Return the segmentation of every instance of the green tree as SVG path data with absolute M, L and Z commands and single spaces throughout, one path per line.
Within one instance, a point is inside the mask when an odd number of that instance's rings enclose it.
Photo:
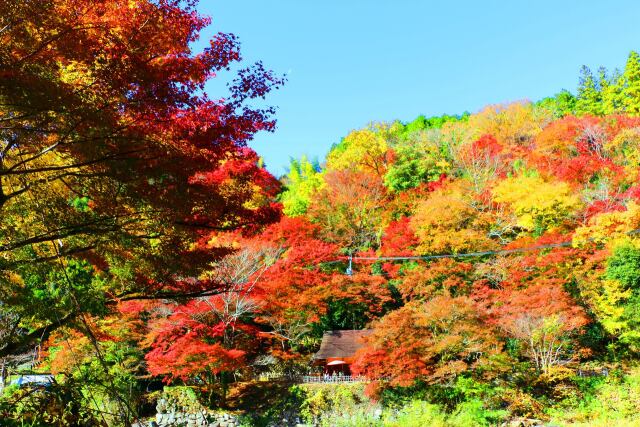
M 446 115 L 427 117 L 421 115 L 404 126 L 399 138 L 392 148 L 395 154 L 395 160 L 389 167 L 384 177 L 385 185 L 392 190 L 399 191 L 415 188 L 422 183 L 436 180 L 443 174 L 448 173 L 451 166 L 451 148 L 440 130 L 445 124 L 466 121 L 469 116 L 468 112 L 461 115 Z
M 293 217 L 305 214 L 309 206 L 312 197 L 324 184 L 321 169 L 317 161 L 309 161 L 305 155 L 298 159 L 291 159 L 288 173 L 283 179 L 286 189 L 279 196 L 280 200 L 283 204 L 284 213 L 289 216 Z
M 616 318 L 616 330 L 611 332 L 617 332 L 620 342 L 627 346 L 634 352 L 640 352 L 640 247 L 632 242 L 626 242 L 615 248 L 613 253 L 607 262 L 605 278 L 617 282 L 620 286 L 614 290 L 614 297 L 619 296 L 616 300 L 619 310 L 609 310 Z
M 602 108 L 604 114 L 612 114 L 620 112 L 623 110 L 622 99 L 622 91 L 624 83 L 623 77 L 617 68 L 609 77 L 604 67 L 600 67 L 598 71 L 599 75 L 599 84 L 601 88 L 603 105 Z
M 448 173 L 451 167 L 451 151 L 446 142 L 440 136 L 439 129 L 417 131 L 409 135 L 406 140 L 400 142 L 394 147 L 395 161 L 389 168 L 384 177 L 385 186 L 395 191 L 401 191 L 416 187 L 422 183 L 436 180 L 443 174 Z
M 605 68 L 600 66 L 596 77 L 587 66 L 583 66 L 580 72 L 580 77 L 575 108 L 576 114 L 587 114 L 600 115 L 620 113 L 626 113 L 630 115 L 640 115 L 640 55 L 632 50 L 629 55 L 623 72 L 616 70 L 609 76 Z
M 629 55 L 622 78 L 624 82 L 624 86 L 622 89 L 622 106 L 628 114 L 636 115 L 640 114 L 640 55 L 633 50 Z
M 575 113 L 576 103 L 576 98 L 572 93 L 565 89 L 564 89 L 552 97 L 547 97 L 535 103 L 535 107 L 549 110 L 554 118 L 561 118 L 567 115 Z
M 586 65 L 581 68 L 580 75 L 581 73 L 577 94 L 576 109 L 576 113 L 581 114 L 587 114 L 602 115 L 602 94 L 597 80 L 591 71 Z

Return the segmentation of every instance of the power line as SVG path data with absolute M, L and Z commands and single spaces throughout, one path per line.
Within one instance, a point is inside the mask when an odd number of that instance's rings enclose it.
M 562 247 L 568 247 L 572 245 L 572 241 L 550 244 L 519 248 L 501 250 L 491 251 L 481 251 L 479 252 L 442 254 L 436 255 L 414 256 L 393 256 L 371 257 L 353 257 L 354 260 L 375 260 L 384 261 L 407 260 L 423 260 L 451 258 L 480 257 L 490 255 L 497 255 L 526 252 L 538 250 Z
M 563 242 L 509 249 L 463 253 L 455 253 L 432 255 L 410 256 L 355 256 L 349 255 L 336 260 L 327 261 L 323 264 L 339 263 L 349 261 L 350 270 L 352 261 L 397 261 L 420 260 L 428 260 L 452 258 L 459 258 L 478 257 L 494 255 L 502 255 L 527 252 L 564 247 L 571 247 L 574 241 L 567 241 Z M 629 231 L 624 234 L 631 235 L 640 234 L 640 228 Z M 587 241 L 592 241 L 595 239 L 591 238 Z
M 65 291 L 71 298 L 77 310 L 85 329 L 86 334 L 95 350 L 99 361 L 110 384 L 107 385 L 100 383 L 115 399 L 122 414 L 124 423 L 127 426 L 131 425 L 129 418 L 132 414 L 137 421 L 140 418 L 136 412 L 129 404 L 119 393 L 116 388 L 100 349 L 98 342 L 89 324 L 73 291 L 73 284 L 67 273 L 67 266 L 64 261 L 64 257 L 55 241 L 50 239 L 48 243 L 52 246 L 55 256 L 51 259 L 58 262 L 60 266 L 67 285 Z M 81 359 L 75 354 L 74 349 L 66 335 L 64 339 L 73 357 L 72 362 L 78 370 L 84 381 L 88 384 L 90 383 L 87 373 L 83 370 L 80 364 Z M 89 385 L 87 385 L 87 394 L 95 406 L 104 424 L 108 425 L 104 415 L 108 413 L 99 409 L 100 407 L 97 400 L 93 394 Z M 39 214 L 47 232 L 50 233 L 50 227 L 48 226 L 44 216 L 44 212 L 40 210 Z M 29 196 L 35 205 L 41 209 L 43 207 L 30 191 Z M 59 324 L 61 324 L 60 318 L 58 312 L 54 308 L 53 312 Z M 62 245 L 59 239 L 57 244 Z M 48 205 L 46 209 L 52 209 Z

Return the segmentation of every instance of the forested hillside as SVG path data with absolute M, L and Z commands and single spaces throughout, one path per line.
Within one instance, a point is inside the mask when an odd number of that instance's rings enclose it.
M 305 421 L 336 425 L 491 425 L 522 417 L 564 424 L 637 425 L 640 399 L 640 56 L 632 51 L 622 71 L 582 70 L 575 95 L 566 90 L 537 102 L 522 101 L 488 106 L 477 112 L 372 124 L 350 132 L 320 161 L 293 159 L 287 174 L 276 180 L 246 143 L 259 131 L 275 129 L 274 110 L 251 104 L 285 82 L 259 63 L 244 67 L 229 84 L 230 96 L 215 100 L 202 93 L 205 83 L 242 58 L 234 35 L 218 34 L 203 52 L 193 53 L 190 46 L 210 21 L 179 1 L 55 1 L 0 4 L 0 364 L 1 370 L 0 425 L 129 425 L 150 416 L 161 391 L 185 390 L 203 406 L 244 412 L 247 425 L 265 425 L 295 405 Z M 371 329 L 351 369 L 364 382 L 366 399 L 336 410 L 327 396 L 304 400 L 297 385 L 274 394 L 260 377 L 293 382 L 312 371 L 311 362 L 325 331 Z M 43 388 L 24 388 L 10 382 L 26 372 L 52 375 L 55 383 Z M 380 407 L 375 419 L 365 408 Z
M 566 91 L 540 101 L 492 105 L 476 113 L 456 116 L 420 117 L 411 122 L 377 123 L 350 133 L 330 151 L 322 167 L 304 159 L 292 161 L 281 198 L 285 215 L 281 223 L 294 220 L 312 227 L 322 241 L 335 245 L 342 265 L 313 263 L 306 266 L 333 275 L 317 284 L 320 290 L 333 279 L 331 297 L 312 305 L 323 329 L 374 328 L 365 349 L 360 352 L 355 371 L 372 379 L 385 379 L 369 383 L 369 392 L 376 397 L 420 395 L 449 407 L 480 398 L 485 408 L 504 409 L 513 415 L 554 416 L 571 421 L 633 415 L 640 407 L 639 394 L 627 395 L 624 384 L 635 379 L 620 380 L 621 395 L 614 399 L 628 399 L 625 410 L 609 402 L 579 410 L 573 407 L 578 401 L 589 402 L 594 392 L 577 375 L 622 376 L 636 365 L 640 349 L 640 259 L 638 187 L 639 97 L 634 88 L 640 81 L 639 55 L 632 51 L 624 69 L 609 77 L 603 68 L 595 79 L 587 67 L 583 68 L 576 96 Z M 287 298 L 299 304 L 305 300 L 293 294 Z

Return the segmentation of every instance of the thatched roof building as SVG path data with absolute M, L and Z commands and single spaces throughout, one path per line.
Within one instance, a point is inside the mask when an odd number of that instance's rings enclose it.
M 321 345 L 319 350 L 314 357 L 315 364 L 322 365 L 332 365 L 339 361 L 345 364 L 350 364 L 355 353 L 364 346 L 364 342 L 363 338 L 370 334 L 373 331 L 368 329 L 366 330 L 342 330 L 326 332 L 323 336 Z

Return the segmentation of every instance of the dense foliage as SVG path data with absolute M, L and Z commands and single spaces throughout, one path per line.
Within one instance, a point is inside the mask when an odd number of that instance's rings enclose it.
M 256 132 L 275 128 L 271 108 L 253 108 L 250 100 L 262 97 L 283 81 L 258 63 L 241 69 L 230 85 L 227 98 L 211 99 L 203 92 L 205 83 L 240 60 L 239 43 L 232 34 L 217 34 L 202 52 L 192 52 L 191 46 L 210 19 L 195 13 L 195 3 L 170 0 L 30 1 L 0 1 L 0 324 L 0 362 L 4 384 L 8 367 L 48 358 L 52 370 L 79 377 L 85 384 L 99 384 L 93 404 L 116 405 L 126 419 L 132 418 L 136 402 L 120 397 L 137 389 L 136 379 L 146 371 L 140 360 L 141 320 L 114 315 L 121 302 L 218 293 L 226 285 L 205 279 L 203 271 L 230 248 L 205 245 L 210 230 L 240 230 L 251 233 L 280 216 L 280 207 L 274 202 L 279 182 L 261 166 L 257 155 L 245 145 Z
M 192 52 L 192 44 L 210 20 L 196 13 L 194 1 L 162 0 L 49 0 L 0 3 L 0 375 L 3 385 L 17 373 L 35 370 L 55 375 L 55 385 L 32 392 L 11 385 L 0 400 L 1 418 L 36 425 L 128 425 L 149 411 L 151 391 L 166 383 L 190 387 L 207 407 L 230 407 L 239 387 L 266 373 L 291 378 L 307 371 L 323 331 L 372 328 L 352 370 L 369 379 L 365 394 L 383 407 L 376 421 L 367 418 L 371 403 L 362 396 L 312 397 L 316 402 L 348 397 L 364 423 L 387 425 L 486 425 L 511 416 L 589 421 L 589 411 L 603 399 L 624 397 L 638 404 L 636 365 L 640 352 L 640 57 L 633 51 L 621 72 L 583 70 L 576 96 L 566 91 L 540 101 L 489 106 L 478 112 L 375 124 L 352 131 L 333 147 L 323 163 L 292 159 L 289 173 L 278 182 L 246 144 L 256 132 L 274 130 L 273 110 L 251 104 L 284 82 L 260 64 L 240 69 L 227 97 L 214 100 L 203 93 L 204 84 L 241 58 L 235 36 L 219 33 L 202 52 Z M 342 413 L 324 416 L 308 398 L 297 401 L 305 417 L 333 425 L 351 425 Z M 622 418 L 634 412 L 621 404 Z

